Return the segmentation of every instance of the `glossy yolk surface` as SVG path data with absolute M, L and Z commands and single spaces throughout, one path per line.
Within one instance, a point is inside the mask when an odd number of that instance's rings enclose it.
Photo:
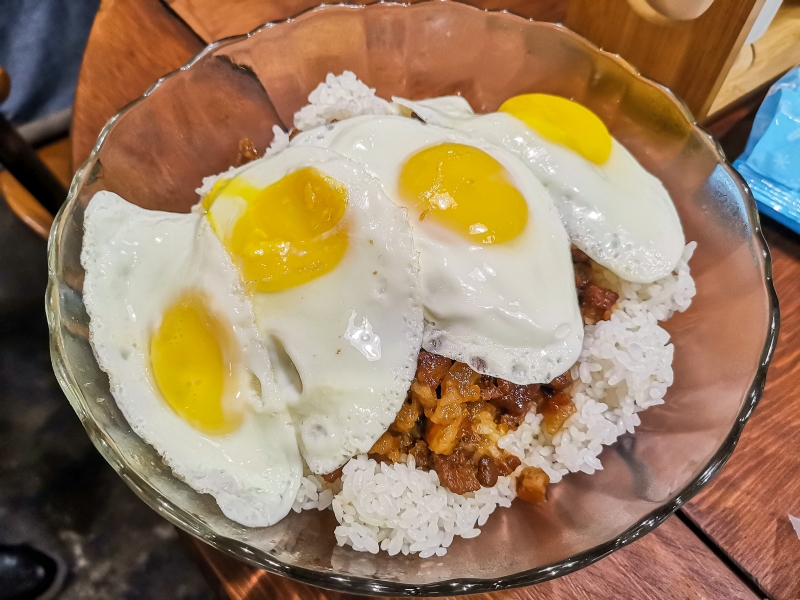
M 399 194 L 409 208 L 416 212 L 420 220 L 430 219 L 449 228 L 474 243 L 497 244 L 512 240 L 525 229 L 528 217 L 528 207 L 525 198 L 513 184 L 504 167 L 494 158 L 478 148 L 456 143 L 443 143 L 420 151 L 411 156 L 402 166 L 399 179 Z
M 209 434 L 224 434 L 236 429 L 240 424 L 242 415 L 225 406 L 223 395 L 226 381 L 232 369 L 226 359 L 227 335 L 221 323 L 211 314 L 202 298 L 195 293 L 187 293 L 181 297 L 164 312 L 161 324 L 151 337 L 150 356 L 154 378 L 163 397 L 176 413 L 194 427 Z
M 612 138 L 604 123 L 590 110 L 577 103 L 561 97 L 544 94 L 526 94 L 513 97 L 502 104 L 499 110 L 516 117 L 545 138 L 571 149 L 593 163 L 600 165 L 608 160 L 612 147 Z
M 340 262 L 348 247 L 348 234 L 344 217 L 347 205 L 348 190 L 342 183 L 312 167 L 305 167 L 291 173 L 266 188 L 257 188 L 240 177 L 219 183 L 204 200 L 203 204 L 208 210 L 221 196 L 241 198 L 247 206 L 230 231 L 221 231 L 214 219 L 212 210 L 209 217 L 217 233 L 238 265 L 244 280 L 256 291 L 273 292 L 301 285 L 329 272 Z

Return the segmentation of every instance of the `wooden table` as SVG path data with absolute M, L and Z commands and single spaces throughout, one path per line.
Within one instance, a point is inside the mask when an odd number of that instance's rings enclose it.
M 755 598 L 800 599 L 800 542 L 787 517 L 790 513 L 800 517 L 800 395 L 794 387 L 800 385 L 800 237 L 767 220 L 764 225 L 774 262 L 775 283 L 782 306 L 781 334 L 764 395 L 727 467 L 704 491 L 654 532 L 588 568 L 554 581 L 514 591 L 473 596 L 488 600 L 584 598 Z M 75 100 L 72 140 L 74 166 L 87 156 L 102 126 L 120 107 L 142 94 L 158 77 L 181 66 L 210 40 L 250 29 L 255 24 L 285 17 L 286 1 L 232 0 L 217 3 L 225 10 L 208 13 L 209 3 L 201 0 L 104 0 L 89 39 Z M 308 587 L 262 572 L 231 559 L 192 539 L 197 555 L 212 580 L 231 598 L 253 600 L 281 598 L 342 600 L 351 596 Z M 542 20 L 557 20 L 562 16 L 560 0 L 541 0 L 537 2 L 487 0 L 486 6 L 503 6 Z M 308 0 L 309 7 L 319 0 Z

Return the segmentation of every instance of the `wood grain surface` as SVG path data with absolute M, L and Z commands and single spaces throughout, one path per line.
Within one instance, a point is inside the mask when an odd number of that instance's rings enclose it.
M 558 579 L 520 589 L 461 597 L 473 600 L 594 600 L 617 599 L 640 600 L 671 599 L 753 599 L 757 598 L 677 517 L 672 517 L 657 529 L 640 540 L 585 569 Z M 232 600 L 354 600 L 365 597 L 324 590 L 299 583 L 252 568 L 217 551 L 196 539 L 190 538 L 210 578 L 217 581 L 220 591 Z
M 707 11 L 694 20 L 659 23 L 644 18 L 632 8 L 629 0 L 569 0 L 566 25 L 608 51 L 620 54 L 643 74 L 665 85 L 680 96 L 698 119 L 704 119 L 716 94 L 742 46 L 764 0 L 715 0 Z
M 201 37 L 208 43 L 226 37 L 246 33 L 268 22 L 287 19 L 306 9 L 311 8 L 323 3 L 319 0 L 228 0 L 224 2 L 217 0 L 166 0 L 171 8 Z M 563 21 L 566 15 L 566 0 L 461 0 L 468 4 L 491 10 L 504 9 L 526 17 L 544 21 L 557 22 Z M 351 4 L 368 4 L 375 0 L 347 0 Z
M 160 76 L 181 67 L 205 45 L 158 0 L 103 0 L 91 31 L 84 57 L 74 102 L 72 129 L 72 149 L 73 167 L 80 165 L 88 156 L 103 126 L 121 107 L 142 95 Z
M 10 93 L 11 85 L 10 78 L 6 70 L 0 66 L 0 103 L 4 102 L 8 97 Z
M 761 587 L 775 599 L 800 599 L 800 542 L 788 519 L 789 513 L 800 518 L 800 366 L 800 236 L 764 218 L 766 236 L 772 252 L 775 283 L 781 305 L 781 326 L 778 345 L 769 373 L 765 392 L 755 413 L 748 423 L 732 457 L 716 479 L 697 497 L 683 509 L 721 548 L 757 579 Z

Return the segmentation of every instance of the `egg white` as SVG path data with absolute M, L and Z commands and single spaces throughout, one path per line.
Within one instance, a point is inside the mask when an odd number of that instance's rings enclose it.
M 332 271 L 303 285 L 276 292 L 253 292 L 253 301 L 258 326 L 262 333 L 276 344 L 275 355 L 286 354 L 299 375 L 299 389 L 294 392 L 288 384 L 283 388 L 297 432 L 302 454 L 313 473 L 331 473 L 356 454 L 367 452 L 395 419 L 414 376 L 422 337 L 423 318 L 419 293 L 419 268 L 410 228 L 404 211 L 395 206 L 384 194 L 379 185 L 361 167 L 338 154 L 318 148 L 298 147 L 255 161 L 224 176 L 238 176 L 257 188 L 264 188 L 297 169 L 312 166 L 347 186 L 348 203 L 344 218 L 348 223 L 348 250 Z M 226 197 L 224 189 L 210 208 L 210 217 L 223 228 L 232 227 L 244 205 L 236 197 Z
M 425 349 L 466 363 L 479 372 L 523 384 L 549 381 L 564 372 L 577 360 L 583 340 L 583 324 L 577 302 L 569 241 L 549 196 L 530 171 L 513 156 L 501 149 L 451 130 L 425 125 L 413 119 L 389 116 L 377 117 L 361 116 L 299 134 L 292 142 L 293 147 L 312 146 L 328 147 L 360 163 L 379 180 L 388 196 L 398 203 L 398 180 L 401 167 L 407 158 L 419 150 L 446 141 L 468 144 L 484 150 L 503 165 L 528 203 L 529 213 L 528 225 L 518 237 L 504 244 L 477 245 L 435 222 L 412 219 L 415 245 L 419 252 L 423 289 L 422 295 L 426 321 L 423 344 Z
M 179 214 L 144 210 L 105 190 L 95 195 L 86 208 L 81 262 L 86 272 L 82 296 L 90 319 L 90 337 L 99 365 L 109 376 L 111 393 L 134 432 L 158 451 L 177 476 L 199 492 L 212 494 L 226 517 L 247 526 L 269 526 L 287 515 L 296 496 L 302 474 L 302 463 L 288 412 L 276 386 L 267 349 L 255 325 L 253 310 L 243 291 L 237 271 L 205 218 L 197 214 Z M 208 435 L 191 426 L 167 405 L 152 376 L 149 352 L 151 334 L 158 328 L 164 311 L 187 290 L 200 291 L 209 304 L 209 310 L 230 327 L 241 355 L 239 370 L 235 375 L 245 412 L 242 425 L 227 435 Z
M 668 275 L 675 269 L 683 251 L 685 239 L 675 206 L 663 184 L 640 165 L 624 146 L 612 138 L 612 150 L 608 161 L 602 165 L 592 163 L 574 151 L 544 138 L 517 118 L 502 112 L 476 115 L 467 101 L 457 95 L 414 102 L 397 97 L 392 100 L 412 111 L 427 123 L 453 128 L 504 148 L 526 163 L 551 195 L 572 242 L 597 262 L 628 282 L 649 283 Z

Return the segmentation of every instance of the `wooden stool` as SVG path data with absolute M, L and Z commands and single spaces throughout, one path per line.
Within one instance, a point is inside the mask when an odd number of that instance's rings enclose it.
M 0 116 L 0 165 L 5 166 L 8 170 L 0 172 L 0 190 L 13 212 L 38 234 L 46 238 L 53 220 L 52 213 L 57 210 L 67 195 L 66 186 L 70 179 L 69 146 L 63 143 L 47 150 L 43 155 L 37 156 L 32 149 L 4 117 Z M 6 100 L 10 92 L 11 82 L 7 72 L 0 67 L 0 104 Z M 55 166 L 58 171 L 55 175 L 48 162 Z M 58 160 L 66 154 L 67 160 Z

